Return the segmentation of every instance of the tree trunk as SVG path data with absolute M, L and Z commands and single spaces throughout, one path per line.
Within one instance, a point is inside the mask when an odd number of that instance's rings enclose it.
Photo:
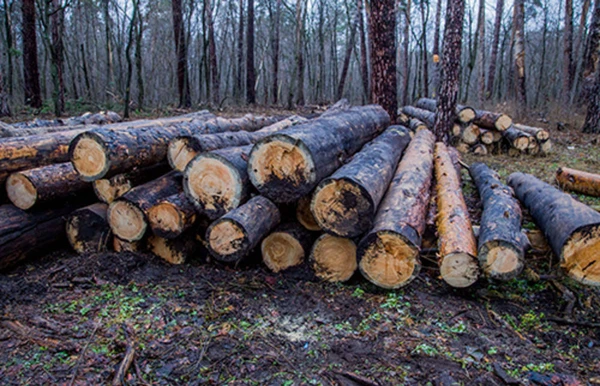
M 403 88 L 403 97 L 402 104 L 406 106 L 409 102 L 409 89 L 410 67 L 410 62 L 409 41 L 410 37 L 411 17 L 411 8 L 412 0 L 405 0 L 404 13 L 405 20 L 405 24 L 403 30 L 403 45 L 404 59 L 403 70 L 404 72 L 402 90 Z
M 5 11 L 5 30 L 7 54 L 8 61 L 7 66 L 7 78 L 6 83 L 8 87 L 8 92 L 9 96 L 13 97 L 13 82 L 14 74 L 13 65 L 14 45 L 12 13 L 12 7 L 15 3 L 11 1 L 9 5 L 8 0 L 3 0 L 3 3 Z
M 525 19 L 524 10 L 524 0 L 515 0 L 513 16 L 514 42 L 514 64 L 515 82 L 518 108 L 521 115 L 527 108 L 526 85 L 525 62 L 525 53 L 524 30 Z
M 170 239 L 174 239 L 180 236 L 195 224 L 197 216 L 194 206 L 187 198 L 183 192 L 171 195 L 149 208 L 147 212 L 148 222 L 153 234 L 161 238 Z
M 600 197 L 600 175 L 564 167 L 560 167 L 557 171 L 556 176 L 556 180 L 559 186 L 563 189 L 565 189 L 590 196 Z
M 139 168 L 123 174 L 119 174 L 109 179 L 100 179 L 93 182 L 93 188 L 98 199 L 102 202 L 109 204 L 131 190 L 135 187 L 157 178 L 169 172 L 170 170 L 169 166 L 165 163 L 161 163 L 145 168 Z
M 256 104 L 256 97 L 255 86 L 256 80 L 254 62 L 254 11 L 254 0 L 248 0 L 247 11 L 248 20 L 247 24 L 246 45 L 246 100 L 247 104 Z
M 36 13 L 35 0 L 22 0 L 22 20 L 23 52 L 24 86 L 25 104 L 35 108 L 40 108 L 42 104 L 41 92 L 39 79 L 38 58 L 36 23 Z
M 139 2 L 138 0 L 137 13 L 137 18 L 136 35 L 135 60 L 137 80 L 138 92 L 138 109 L 143 110 L 145 94 L 144 87 L 143 67 L 142 54 L 143 28 L 143 22 L 141 13 L 139 9 Z
M 433 84 L 434 96 L 437 96 L 437 91 L 439 87 L 439 68 L 440 40 L 441 18 L 442 5 L 443 0 L 438 0 L 437 2 L 435 20 L 434 41 L 432 50 L 433 72 Z
M 134 43 L 134 31 L 137 21 L 139 2 L 139 0 L 132 0 L 133 8 L 131 21 L 129 27 L 128 40 L 125 52 L 126 59 L 127 65 L 127 71 L 125 89 L 124 114 L 125 119 L 129 118 L 129 109 L 131 90 L 131 84 L 133 72 L 133 65 L 131 55 L 131 50 Z
M 367 57 L 368 57 L 366 40 L 364 24 L 363 7 L 363 0 L 357 0 L 357 8 L 360 15 L 358 19 L 358 25 L 360 37 L 360 69 L 363 91 L 363 101 L 370 102 L 369 78 L 368 73 L 368 62 Z
M 596 70 L 594 78 L 594 86 L 589 98 L 589 102 L 588 107 L 586 118 L 582 129 L 583 133 L 591 133 L 596 134 L 600 133 L 600 70 Z M 596 1 L 600 4 L 600 0 Z
M 355 274 L 357 267 L 357 249 L 356 245 L 352 239 L 343 238 L 327 234 L 323 234 L 315 241 L 310 254 L 310 264 L 316 276 L 321 279 L 330 282 L 344 282 L 349 280 Z
M 488 100 L 492 98 L 494 93 L 494 86 L 496 71 L 496 66 L 498 59 L 498 48 L 500 39 L 500 35 L 502 22 L 502 17 L 504 5 L 504 0 L 497 0 L 496 5 L 496 12 L 494 26 L 494 31 L 492 43 L 490 56 L 490 60 L 488 70 L 487 87 L 486 96 Z
M 347 43 L 343 65 L 341 74 L 337 89 L 336 96 L 338 100 L 342 98 L 346 80 L 350 64 L 350 61 L 353 49 L 355 45 L 355 41 L 358 19 L 362 17 L 361 10 L 359 9 L 354 22 L 351 28 L 349 41 Z
M 238 70 L 236 80 L 236 88 L 235 93 L 238 97 L 238 101 L 242 101 L 243 89 L 242 81 L 243 75 L 243 57 L 244 59 L 243 51 L 244 43 L 243 45 L 244 35 L 244 0 L 239 0 L 239 18 L 238 31 L 237 54 L 237 64 Z
M 272 271 L 277 273 L 299 265 L 303 263 L 306 256 L 308 256 L 314 239 L 313 234 L 297 223 L 286 223 L 280 225 L 269 235 L 262 241 L 261 246 L 262 259 L 266 266 Z
M 571 87 L 573 80 L 574 71 L 573 66 L 573 0 L 565 0 L 565 14 L 563 38 L 563 44 L 564 46 L 563 51 L 562 98 L 564 103 L 569 103 Z
M 217 108 L 220 107 L 220 86 L 219 69 L 217 61 L 216 42 L 214 27 L 212 4 L 211 0 L 205 0 L 206 13 L 208 28 L 208 32 L 209 56 L 212 92 L 212 102 Z M 249 29 L 250 27 L 250 21 L 249 23 Z
M 69 243 L 75 252 L 82 254 L 87 254 L 105 252 L 113 238 L 107 219 L 106 214 L 108 206 L 104 203 L 96 203 L 89 206 L 76 210 L 68 216 L 66 223 L 66 233 Z
M 531 175 L 520 173 L 512 173 L 508 179 L 508 183 L 515 191 L 517 197 L 529 211 L 535 222 L 544 233 L 555 255 L 559 257 L 562 267 L 571 278 L 584 284 L 596 286 L 600 285 L 600 213 L 577 201 L 569 195 L 539 180 Z
M 426 4 L 425 0 L 420 1 L 420 7 L 422 31 L 421 39 L 422 65 L 423 80 L 422 97 L 429 97 L 429 90 L 428 57 L 429 55 L 427 47 L 427 35 L 428 29 L 427 24 L 429 12 L 429 4 Z
M 272 86 L 273 104 L 278 105 L 279 87 L 278 83 L 279 79 L 279 58 L 280 36 L 281 0 L 276 0 L 276 5 L 273 36 L 272 45 L 273 49 L 272 62 L 273 78 L 272 82 Z
M 599 58 L 600 46 L 600 0 L 596 0 L 594 4 L 594 8 L 588 36 L 585 46 L 582 69 L 583 85 L 582 83 L 581 93 L 584 100 L 593 96 L 596 95 L 592 90 L 594 82 L 594 75 L 597 71 Z
M 485 0 L 479 0 L 478 24 L 477 22 L 478 32 L 478 36 L 479 40 L 477 44 L 478 50 L 477 57 L 478 55 L 478 89 L 478 101 L 481 105 L 485 99 L 485 63 L 486 51 L 485 44 L 486 40 L 485 31 L 485 26 L 486 22 L 485 17 Z
M 10 108 L 9 101 L 9 97 L 5 90 L 4 77 L 3 78 L 1 71 L 0 74 L 0 117 L 7 117 L 12 115 Z
M 51 70 L 53 82 L 53 90 L 54 112 L 57 117 L 61 116 L 64 110 L 64 50 L 63 38 L 64 26 L 64 6 L 61 0 L 52 0 L 49 17 L 51 26 L 51 45 L 50 49 L 51 57 Z
M 179 106 L 183 108 L 187 108 L 191 106 L 191 100 L 189 84 L 189 79 L 187 65 L 187 46 L 185 37 L 186 37 L 183 20 L 182 0 L 172 0 L 172 12 L 174 35 L 177 60 L 177 75 L 179 98 Z

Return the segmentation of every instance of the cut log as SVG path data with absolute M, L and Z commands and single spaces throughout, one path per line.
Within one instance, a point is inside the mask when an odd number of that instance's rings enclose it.
M 483 211 L 481 219 L 478 241 L 478 257 L 481 270 L 490 278 L 506 281 L 518 276 L 524 267 L 524 246 L 526 242 L 525 237 L 521 230 L 522 215 L 520 205 L 513 195 L 512 189 L 502 183 L 499 178 L 498 174 L 482 163 L 475 163 L 470 166 L 470 174 L 477 187 L 483 206 Z
M 74 251 L 80 254 L 103 252 L 107 250 L 109 245 L 113 238 L 106 216 L 108 205 L 104 203 L 96 203 L 91 205 L 77 210 L 69 215 L 66 224 L 66 231 L 67 239 Z
M 269 235 L 262 241 L 261 246 L 262 257 L 263 261 L 268 268 L 275 273 L 280 272 L 303 263 L 306 257 L 309 253 L 314 239 L 313 234 L 298 223 L 286 223 L 280 225 Z
M 559 167 L 556 173 L 556 180 L 559 186 L 564 189 L 591 196 L 600 197 L 600 175 L 582 171 L 565 167 Z
M 206 256 L 206 252 L 197 236 L 199 230 L 194 227 L 177 237 L 168 239 L 160 237 L 156 235 L 150 235 L 148 238 L 148 250 L 168 263 L 177 265 L 182 264 L 192 258 L 196 258 L 203 260 Z
M 540 142 L 540 153 L 544 155 L 550 154 L 552 151 L 552 142 L 549 138 L 548 140 Z
M 301 225 L 305 228 L 310 231 L 321 231 L 321 229 L 313 215 L 310 209 L 313 193 L 307 195 L 300 198 L 297 203 L 296 210 L 296 218 Z
M 196 221 L 197 215 L 194 207 L 183 192 L 168 197 L 148 209 L 148 223 L 155 236 L 166 239 L 173 239 L 180 236 L 184 232 L 192 227 Z
M 504 131 L 509 128 L 512 124 L 512 118 L 505 114 L 497 113 L 481 110 L 475 110 L 475 117 L 473 121 L 476 125 L 486 129 Z
M 549 139 L 549 132 L 543 128 L 527 126 L 525 125 L 514 123 L 513 126 L 517 129 L 524 132 L 529 134 L 536 138 L 539 141 L 544 141 L 548 139 Z
M 205 121 L 201 131 L 208 134 L 220 133 L 224 132 L 247 131 L 251 132 L 273 124 L 285 118 L 281 116 L 264 116 L 249 114 L 247 114 L 239 118 L 230 118 L 216 117 Z
M 445 145 L 438 142 L 435 146 L 435 163 L 436 189 L 438 213 L 436 221 L 439 237 L 439 261 L 441 277 L 451 286 L 461 288 L 468 287 L 477 281 L 479 274 L 479 268 L 477 262 L 477 246 L 467 208 L 462 192 L 461 186 L 454 167 Z
M 67 118 L 60 118 L 52 120 L 35 119 L 30 121 L 18 122 L 10 126 L 16 129 L 41 128 L 52 127 L 58 127 L 80 125 L 103 125 L 112 123 L 121 122 L 122 118 L 116 112 L 110 111 L 101 111 L 97 113 L 93 113 L 87 112 L 81 115 Z
M 472 108 L 467 106 L 457 105 L 456 109 L 456 113 L 458 120 L 462 123 L 467 124 L 471 122 L 475 117 L 475 110 Z M 429 98 L 420 98 L 415 104 L 416 107 L 430 111 L 435 113 L 437 108 L 437 100 Z
M 249 254 L 253 248 L 280 223 L 280 213 L 276 205 L 268 199 L 262 196 L 256 196 L 243 205 L 225 215 L 211 224 L 206 233 L 207 247 L 212 256 L 219 261 L 230 263 L 237 263 Z
M 478 143 L 480 134 L 480 130 L 478 126 L 473 124 L 469 124 L 463 128 L 461 135 L 461 138 L 464 143 L 471 145 Z
M 163 162 L 146 168 L 136 169 L 127 173 L 119 174 L 108 179 L 102 179 L 94 181 L 92 184 L 94 191 L 98 199 L 102 202 L 109 204 L 115 200 L 122 196 L 136 186 L 140 185 L 157 178 L 168 173 L 171 169 L 168 164 Z
M 460 137 L 462 132 L 462 126 L 459 124 L 455 123 L 452 127 L 452 136 L 455 137 Z
M 425 223 L 429 199 L 433 165 L 433 151 L 435 139 L 430 131 L 424 130 L 417 133 L 407 148 L 384 198 L 380 205 L 369 233 L 360 241 L 358 250 L 359 268 L 364 277 L 378 286 L 389 289 L 402 287 L 410 282 L 418 275 L 421 266 L 419 256 L 422 235 L 425 229 Z
M 309 193 L 324 178 L 340 167 L 342 163 L 389 125 L 389 116 L 379 105 L 355 107 L 331 116 L 318 118 L 270 136 L 255 144 L 250 155 L 248 173 L 252 183 L 262 195 L 279 203 L 290 203 Z
M 353 240 L 339 237 L 328 234 L 322 234 L 315 242 L 312 248 L 310 256 L 310 264 L 317 277 L 328 282 L 344 282 L 349 280 L 355 274 L 357 267 L 357 247 Z
M 136 187 L 132 189 L 124 195 L 110 204 L 108 211 L 108 215 L 109 223 L 114 234 L 121 239 L 127 241 L 134 241 L 141 240 L 147 230 L 148 224 L 147 215 L 150 208 L 170 196 L 182 192 L 181 181 L 181 174 L 177 172 L 173 171 L 157 179 Z
M 407 126 L 411 131 L 416 133 L 417 131 L 422 130 L 428 129 L 427 125 L 420 120 L 416 118 L 410 118 L 408 121 L 408 126 Z
M 344 111 L 352 107 L 350 103 L 346 98 L 342 98 L 332 105 L 325 111 L 323 113 L 321 116 L 327 116 L 339 113 L 340 112 Z
M 67 162 L 14 173 L 9 176 L 6 183 L 7 196 L 14 205 L 20 209 L 27 210 L 39 205 L 60 199 L 64 199 L 70 196 L 81 192 L 87 189 L 91 191 L 91 184 L 81 180 L 71 164 Z
M 600 214 L 591 208 L 577 201 L 568 194 L 563 192 L 552 186 L 543 182 L 531 175 L 520 173 L 514 173 L 509 176 L 508 181 L 515 191 L 517 197 L 529 211 L 535 222 L 544 233 L 554 253 L 559 257 L 562 267 L 570 277 L 585 284 L 599 286 L 600 282 Z
M 469 153 L 470 149 L 470 146 L 467 144 L 461 141 L 460 141 L 456 144 L 455 148 L 462 154 L 464 154 Z
M 471 152 L 476 155 L 483 156 L 487 155 L 488 154 L 488 150 L 485 144 L 476 144 L 471 148 Z
M 320 228 L 337 236 L 351 238 L 361 235 L 370 229 L 379 204 L 388 187 L 403 152 L 410 141 L 409 130 L 401 126 L 392 126 L 375 139 L 367 144 L 347 163 L 330 176 L 321 181 L 315 190 L 311 203 L 311 211 Z
M 513 126 L 507 128 L 503 133 L 504 137 L 508 140 L 512 147 L 518 150 L 523 151 L 527 150 L 529 147 L 531 135 L 517 129 Z
M 200 154 L 189 163 L 184 173 L 183 185 L 184 191 L 199 213 L 213 220 L 238 207 L 247 200 L 251 187 L 248 176 L 248 155 L 252 149 L 252 145 L 242 147 L 233 147 Z
M 529 146 L 527 150 L 527 153 L 531 155 L 538 155 L 541 151 L 540 145 L 537 139 L 536 139 L 532 137 L 530 140 L 530 142 Z
M 402 108 L 402 112 L 412 118 L 418 119 L 426 124 L 429 128 L 433 128 L 435 123 L 435 119 L 436 113 L 423 109 L 411 106 L 405 106 Z
M 411 118 L 407 116 L 408 115 L 402 113 L 402 108 L 399 108 L 398 111 L 397 120 L 397 124 L 400 125 L 407 127 L 409 127 L 409 122 Z
M 490 145 L 495 142 L 494 133 L 493 131 L 484 129 L 480 129 L 480 138 L 479 138 L 482 143 L 486 145 Z
M 137 241 L 129 241 L 123 240 L 114 235 L 113 240 L 113 247 L 114 251 L 119 253 L 126 252 L 142 252 L 146 251 L 147 246 L 147 242 L 145 238 Z

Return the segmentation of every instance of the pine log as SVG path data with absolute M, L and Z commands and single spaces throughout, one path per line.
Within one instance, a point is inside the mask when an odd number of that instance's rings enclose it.
M 495 137 L 493 131 L 484 129 L 480 129 L 480 138 L 479 138 L 482 143 L 486 145 L 490 145 L 495 142 Z
M 248 155 L 252 149 L 252 145 L 241 147 L 233 147 L 200 154 L 195 157 L 187 166 L 184 173 L 183 186 L 185 193 L 200 214 L 204 215 L 213 220 L 238 207 L 246 201 L 251 189 L 248 176 Z
M 418 119 L 426 124 L 429 128 L 433 128 L 435 123 L 435 118 L 436 114 L 433 112 L 419 108 L 411 106 L 405 106 L 402 108 L 402 112 L 410 117 Z
M 481 110 L 475 110 L 475 117 L 473 121 L 476 125 L 489 130 L 505 131 L 507 129 L 512 125 L 512 120 L 509 116 L 505 114 L 497 113 Z
M 556 173 L 556 180 L 559 186 L 563 189 L 565 189 L 590 196 L 600 197 L 600 175 L 582 171 L 565 167 L 559 167 Z
M 379 204 L 386 191 L 405 148 L 411 140 L 408 129 L 401 126 L 391 126 L 382 134 L 367 144 L 347 163 L 330 176 L 321 181 L 314 192 L 311 203 L 311 211 L 320 228 L 337 236 L 351 238 L 361 235 L 370 229 Z
M 327 116 L 339 113 L 340 112 L 344 111 L 352 107 L 350 103 L 346 98 L 342 98 L 332 105 L 325 110 L 321 116 Z
M 441 277 L 451 286 L 461 288 L 468 287 L 477 281 L 479 274 L 479 269 L 476 258 L 477 254 L 477 246 L 467 208 L 464 199 L 460 183 L 446 146 L 438 141 L 435 146 L 435 157 L 434 157 L 438 214 L 436 220 L 439 237 L 439 261 Z
M 542 128 L 529 126 L 521 124 L 515 123 L 512 125 L 517 129 L 524 132 L 529 134 L 536 138 L 539 141 L 544 141 L 548 139 L 549 139 L 549 132 L 546 130 Z
M 110 204 L 108 211 L 108 215 L 109 223 L 114 234 L 121 239 L 127 241 L 134 241 L 141 240 L 147 230 L 148 224 L 148 210 L 153 206 L 170 196 L 181 192 L 181 174 L 177 172 L 173 171 L 157 179 L 136 187 L 132 189 L 124 195 Z
M 417 131 L 421 130 L 428 129 L 428 126 L 420 120 L 416 118 L 410 118 L 408 121 L 408 126 L 407 126 L 411 131 L 416 133 Z
M 65 118 L 59 118 L 52 120 L 36 119 L 29 121 L 15 123 L 10 126 L 16 129 L 43 128 L 50 127 L 59 127 L 79 125 L 103 125 L 122 121 L 122 118 L 116 112 L 110 111 L 101 111 L 97 113 L 86 112 L 80 116 L 76 116 L 64 119 Z
M 6 183 L 7 196 L 14 205 L 20 209 L 27 210 L 39 205 L 60 199 L 64 199 L 81 192 L 87 189 L 91 191 L 91 184 L 81 180 L 70 162 L 51 165 L 14 173 L 9 176 Z
M 178 237 L 195 224 L 197 216 L 194 206 L 188 199 L 184 193 L 180 192 L 172 195 L 166 198 L 149 208 L 147 212 L 148 223 L 154 235 L 166 239 L 173 239 Z
M 406 115 L 407 114 L 402 113 L 402 108 L 399 108 L 398 110 L 397 123 L 399 125 L 406 126 L 404 127 L 409 127 L 409 122 L 411 118 Z
M 106 217 L 108 205 L 104 203 L 96 203 L 77 210 L 70 214 L 66 222 L 66 231 L 67 239 L 74 251 L 80 254 L 102 252 L 107 250 L 109 245 L 113 238 L 111 230 Z
M 462 154 L 464 154 L 469 153 L 470 149 L 470 146 L 460 140 L 455 146 L 456 149 Z
M 285 223 L 280 225 L 262 241 L 261 246 L 262 259 L 266 266 L 272 271 L 276 273 L 298 265 L 302 264 L 309 253 L 314 239 L 313 234 L 298 223 Z
M 478 240 L 478 257 L 480 266 L 485 275 L 494 279 L 506 281 L 518 276 L 524 267 L 524 253 L 525 237 L 521 230 L 522 215 L 520 205 L 514 197 L 512 189 L 502 183 L 499 178 L 498 174 L 482 163 L 475 163 L 470 166 L 469 172 L 479 192 L 483 207 Z
M 549 140 L 541 141 L 540 144 L 540 153 L 544 155 L 550 154 L 552 151 L 552 140 L 548 139 Z
M 508 181 L 515 191 L 517 197 L 529 211 L 535 222 L 544 233 L 554 253 L 559 257 L 562 267 L 570 277 L 585 284 L 596 286 L 600 285 L 600 213 L 574 199 L 569 195 L 550 185 L 543 182 L 531 175 L 520 173 L 514 173 L 508 177 Z
M 488 150 L 485 144 L 476 144 L 471 148 L 471 152 L 476 155 L 483 156 L 487 155 L 488 154 Z
M 537 155 L 541 152 L 541 148 L 539 143 L 538 140 L 532 137 L 530 140 L 530 144 L 527 150 L 527 153 L 531 155 Z
M 311 193 L 307 195 L 300 198 L 297 203 L 296 210 L 296 218 L 299 223 L 305 228 L 310 231 L 321 231 L 320 227 L 313 215 L 310 209 L 313 194 Z
M 525 151 L 529 148 L 530 140 L 532 137 L 528 134 L 515 128 L 514 126 L 510 126 L 510 127 L 506 129 L 503 133 L 504 137 L 508 140 L 512 147 L 521 151 Z
M 114 235 L 113 240 L 113 247 L 114 251 L 119 253 L 126 252 L 134 252 L 134 253 L 146 251 L 147 245 L 147 241 L 145 237 L 140 240 L 134 241 L 129 241 L 123 240 Z
M 456 109 L 456 113 L 458 120 L 462 123 L 467 124 L 471 122 L 475 117 L 475 110 L 472 108 L 467 106 L 457 105 Z M 429 98 L 420 98 L 415 104 L 416 107 L 430 111 L 435 113 L 437 108 L 437 100 Z
M 149 167 L 138 169 L 122 174 L 118 174 L 108 179 L 100 179 L 93 182 L 92 185 L 97 198 L 102 202 L 109 204 L 129 191 L 136 186 L 140 185 L 157 178 L 169 172 L 171 169 L 167 163 L 163 162 Z
M 176 238 L 165 238 L 155 235 L 148 236 L 148 250 L 168 263 L 177 265 L 182 264 L 192 258 L 204 259 L 206 256 L 206 251 L 197 237 L 198 231 L 197 227 L 192 227 Z
M 357 267 L 357 249 L 356 245 L 352 239 L 338 237 L 325 233 L 316 240 L 312 248 L 310 256 L 310 264 L 316 276 L 321 279 L 330 282 L 344 282 L 349 280 L 355 274 Z
M 389 124 L 389 116 L 379 105 L 355 107 L 331 116 L 318 118 L 270 136 L 255 144 L 250 155 L 248 173 L 251 181 L 261 194 L 279 203 L 290 203 L 309 193 L 324 178 L 337 169 L 365 143 L 371 140 Z
M 249 114 L 247 114 L 239 118 L 233 118 L 215 117 L 206 121 L 200 131 L 209 134 L 220 133 L 224 132 L 247 131 L 251 132 L 273 124 L 285 118 L 281 116 L 264 116 Z
M 206 232 L 207 247 L 211 255 L 220 261 L 230 263 L 237 263 L 249 254 L 253 248 L 280 223 L 280 213 L 276 205 L 268 199 L 262 196 L 256 196 L 243 205 L 233 210 L 211 224 Z
M 479 140 L 480 132 L 480 130 L 478 126 L 473 124 L 469 124 L 464 127 L 461 134 L 461 138 L 463 142 L 467 144 L 472 145 L 476 144 Z
M 419 132 L 409 144 L 375 216 L 372 230 L 360 241 L 358 249 L 359 267 L 364 277 L 378 286 L 389 289 L 402 287 L 411 281 L 418 275 L 421 265 L 419 259 L 421 240 L 424 230 L 429 199 L 433 165 L 433 151 L 435 139 L 430 131 L 424 130 Z

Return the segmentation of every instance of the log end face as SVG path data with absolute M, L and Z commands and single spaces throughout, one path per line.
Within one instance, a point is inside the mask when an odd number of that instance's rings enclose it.
M 313 247 L 311 253 L 311 264 L 316 276 L 323 280 L 331 282 L 343 282 L 349 280 L 357 269 L 356 246 L 352 240 L 335 236 L 325 234 L 318 238 Z
M 183 231 L 185 220 L 182 216 L 182 213 L 170 203 L 163 202 L 154 206 L 148 210 L 148 222 L 154 234 L 162 238 L 172 238 L 180 235 Z
M 518 276 L 524 268 L 524 260 L 523 251 L 517 248 L 513 245 L 509 243 L 497 241 L 492 241 L 481 247 L 478 254 L 480 265 L 486 276 L 498 280 L 506 281 Z
M 171 167 L 175 170 L 182 172 L 184 171 L 186 167 L 198 153 L 188 145 L 188 141 L 184 138 L 175 138 L 170 142 L 168 150 L 168 161 Z
M 276 273 L 301 264 L 303 262 L 305 255 L 304 249 L 298 240 L 291 235 L 285 232 L 276 232 L 272 233 L 264 239 L 261 245 L 261 249 L 263 261 L 269 269 Z
M 102 178 L 106 174 L 108 161 L 105 148 L 100 142 L 93 137 L 83 136 L 78 139 L 73 148 L 71 154 L 71 162 L 76 170 L 84 180 L 91 181 Z
M 38 197 L 37 190 L 33 183 L 25 176 L 19 173 L 14 173 L 9 176 L 6 182 L 6 190 L 8 198 L 14 205 L 20 209 L 25 210 L 32 208 L 35 204 Z
M 320 227 L 313 215 L 310 209 L 311 201 L 311 196 L 307 195 L 299 199 L 297 203 L 296 210 L 296 218 L 301 225 L 306 229 L 310 231 L 321 231 Z
M 453 287 L 460 288 L 465 288 L 470 286 L 477 281 L 479 274 L 479 268 L 476 259 L 470 254 L 462 252 L 457 252 L 444 257 L 440 265 L 440 272 L 442 277 L 446 283 Z
M 109 207 L 107 215 L 112 232 L 119 238 L 129 242 L 141 240 L 145 233 L 147 228 L 147 222 L 143 212 L 138 208 L 132 204 L 126 201 L 114 201 Z
M 496 121 L 495 124 L 496 129 L 500 131 L 504 131 L 508 129 L 513 123 L 512 118 L 509 116 L 505 114 L 501 114 Z
M 170 247 L 167 239 L 154 235 L 148 238 L 148 245 L 150 252 L 161 258 L 167 262 L 171 264 L 178 265 L 185 263 L 186 259 L 186 255 L 184 253 L 175 250 Z
M 571 278 L 587 285 L 600 286 L 600 224 L 575 231 L 563 248 L 562 255 L 563 259 L 561 265 Z
M 206 239 L 208 243 L 209 250 L 216 259 L 226 262 L 232 262 L 237 260 L 239 255 L 247 249 L 249 242 L 246 233 L 242 227 L 235 222 L 228 219 L 217 220 L 217 221 L 211 225 L 207 231 Z
M 459 121 L 463 123 L 468 123 L 472 122 L 475 118 L 476 114 L 474 109 L 468 107 L 463 109 L 459 112 L 458 117 Z

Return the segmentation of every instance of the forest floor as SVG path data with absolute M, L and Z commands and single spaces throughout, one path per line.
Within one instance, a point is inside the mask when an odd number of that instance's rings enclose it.
M 148 254 L 106 253 L 78 256 L 65 248 L 0 276 L 0 378 L 3 384 L 57 384 L 80 385 L 111 383 L 127 352 L 134 356 L 125 378 L 126 384 L 154 384 L 357 385 L 434 384 L 439 385 L 543 384 L 548 385 L 600 384 L 600 290 L 580 285 L 560 274 L 550 252 L 527 254 L 528 272 L 505 284 L 482 280 L 470 289 L 456 290 L 442 284 L 433 256 L 423 259 L 424 268 L 418 278 L 403 290 L 383 291 L 357 276 L 346 284 L 328 284 L 317 281 L 306 266 L 275 275 L 251 260 L 237 269 L 195 260 L 181 266 L 171 266 Z M 600 149 L 594 136 L 586 136 L 573 129 L 560 132 L 550 127 L 556 150 L 548 157 L 466 156 L 465 162 L 485 161 L 504 177 L 514 171 L 527 171 L 551 183 L 556 167 L 563 165 L 597 172 L 600 168 Z M 480 209 L 475 190 L 465 171 L 463 188 L 476 224 Z M 600 205 L 600 200 L 578 197 L 591 205 Z M 535 226 L 527 215 L 523 226 L 530 229 Z

